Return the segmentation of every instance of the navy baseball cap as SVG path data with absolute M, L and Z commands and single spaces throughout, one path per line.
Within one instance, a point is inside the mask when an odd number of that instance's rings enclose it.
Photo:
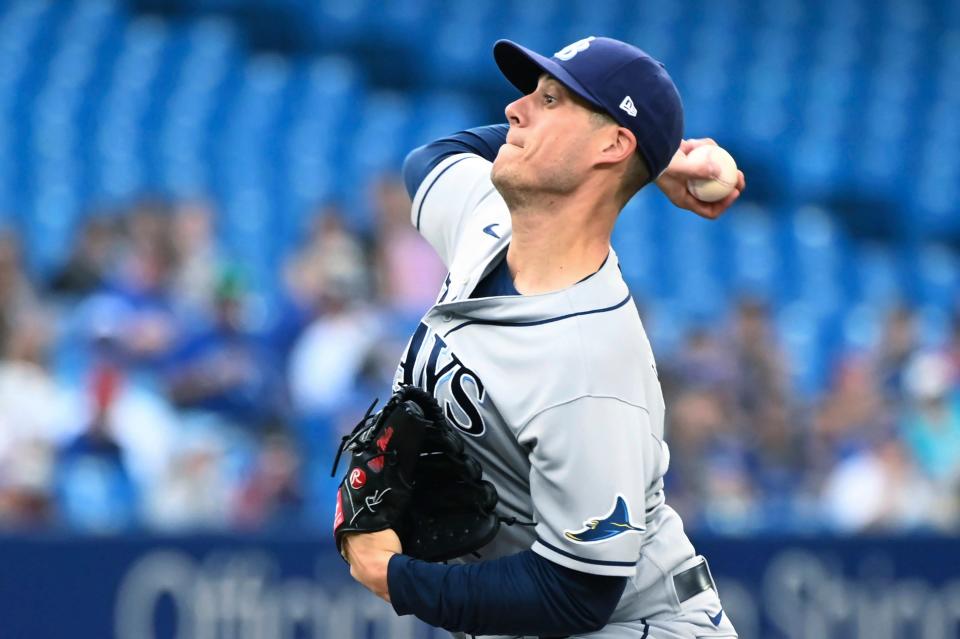
M 653 180 L 666 169 L 679 146 L 683 135 L 683 108 L 678 91 L 662 64 L 638 48 L 615 39 L 591 36 L 568 45 L 549 58 L 508 40 L 497 40 L 493 52 L 496 63 L 506 78 L 525 95 L 535 91 L 540 74 L 548 73 L 577 95 L 633 132 L 637 141 L 638 151 L 645 161 Z

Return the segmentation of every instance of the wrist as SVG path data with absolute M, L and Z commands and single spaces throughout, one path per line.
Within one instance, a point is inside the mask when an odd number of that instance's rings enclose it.
M 398 553 L 390 549 L 386 549 L 356 542 L 359 538 L 367 535 L 360 535 L 347 538 L 344 544 L 344 554 L 350 565 L 350 573 L 353 578 L 376 595 L 389 602 L 388 569 L 391 558 Z

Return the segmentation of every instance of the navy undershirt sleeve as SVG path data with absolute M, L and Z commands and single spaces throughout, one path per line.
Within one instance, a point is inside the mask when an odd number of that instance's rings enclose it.
M 391 557 L 388 568 L 388 586 L 392 604 L 398 615 L 412 614 L 429 624 L 449 630 L 481 635 L 499 634 L 563 636 L 594 631 L 606 625 L 623 593 L 628 578 L 587 574 L 560 566 L 529 550 L 511 556 L 466 565 L 426 563 L 400 554 Z
M 461 153 L 470 153 L 478 155 L 492 162 L 505 142 L 509 124 L 497 124 L 469 129 L 435 141 L 415 149 L 405 159 L 402 171 L 404 181 L 409 195 L 413 198 L 420 184 L 426 177 L 445 157 Z

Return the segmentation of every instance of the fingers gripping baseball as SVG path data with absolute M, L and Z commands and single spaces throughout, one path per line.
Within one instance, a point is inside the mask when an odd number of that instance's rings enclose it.
M 697 152 L 696 149 L 707 147 L 719 147 L 713 139 L 709 138 L 683 140 L 679 148 L 667 169 L 656 182 L 658 186 L 674 205 L 693 212 L 708 219 L 716 219 L 729 209 L 746 187 L 744 173 L 734 167 L 732 175 L 723 175 L 725 168 L 722 164 L 723 154 L 715 153 Z M 732 181 L 733 186 L 726 195 L 715 201 L 706 201 L 697 197 L 689 188 L 690 181 L 702 181 L 698 184 L 721 179 Z
M 687 157 L 697 148 L 713 146 L 718 146 L 712 138 L 681 140 L 681 144 L 667 170 L 680 174 L 685 174 L 688 178 L 716 178 L 719 173 L 719 167 L 708 161 L 698 161 Z

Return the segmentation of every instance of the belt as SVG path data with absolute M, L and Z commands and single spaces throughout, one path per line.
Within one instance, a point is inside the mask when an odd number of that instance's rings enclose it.
M 681 603 L 704 591 L 711 589 L 717 591 L 705 558 L 704 557 L 700 563 L 674 575 L 673 580 L 678 598 Z

